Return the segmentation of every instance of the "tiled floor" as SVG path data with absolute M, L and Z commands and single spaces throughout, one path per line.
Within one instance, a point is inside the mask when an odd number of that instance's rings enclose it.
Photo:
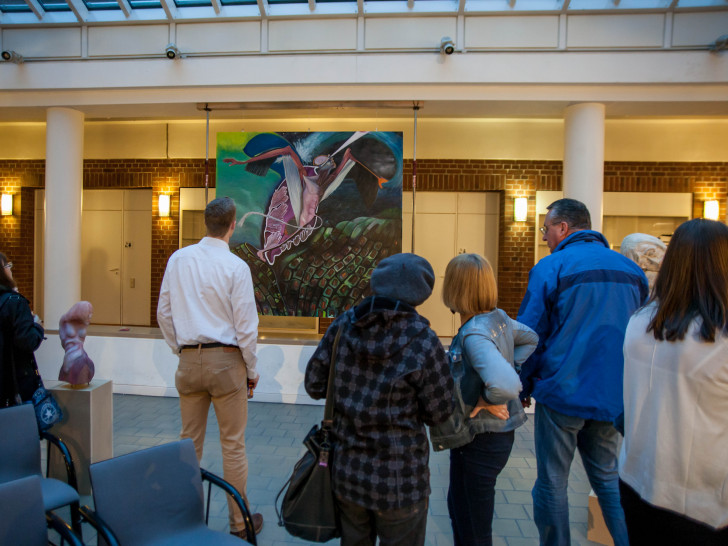
M 249 467 L 248 495 L 252 510 L 263 513 L 265 524 L 257 542 L 264 546 L 301 545 L 303 541 L 290 537 L 277 523 L 274 508 L 274 499 L 303 450 L 301 441 L 312 425 L 321 420 L 323 407 L 265 403 L 250 403 L 246 439 Z M 529 421 L 516 432 L 516 442 L 509 462 L 497 482 L 494 528 L 494 545 L 521 546 L 538 545 L 538 534 L 532 519 L 531 489 L 536 476 L 532 425 Z M 178 439 L 180 427 L 178 399 L 125 395 L 116 394 L 114 398 L 114 452 L 116 456 Z M 432 491 L 427 534 L 427 546 L 443 546 L 453 544 L 445 499 L 448 485 L 448 452 L 432 453 L 430 462 Z M 587 502 L 590 488 L 577 455 L 572 468 L 569 486 L 569 495 L 572 543 L 581 546 L 597 544 L 587 540 Z M 215 414 L 211 409 L 202 466 L 215 473 L 222 473 L 220 448 Z M 227 527 L 227 510 L 224 498 L 218 494 L 214 497 L 210 526 L 224 531 Z M 85 529 L 85 537 L 93 542 L 92 534 Z

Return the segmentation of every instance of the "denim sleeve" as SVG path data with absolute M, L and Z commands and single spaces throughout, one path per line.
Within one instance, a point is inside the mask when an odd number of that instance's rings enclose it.
M 482 395 L 484 400 L 490 404 L 502 404 L 510 400 L 517 398 L 522 388 L 518 375 L 511 364 L 503 357 L 492 340 L 484 335 L 475 332 L 466 336 L 464 340 L 465 356 L 470 364 L 476 371 L 483 381 L 485 386 Z
M 514 364 L 518 372 L 521 366 L 535 350 L 538 344 L 539 338 L 535 331 L 520 322 L 510 319 L 510 324 L 512 329 L 514 340 Z

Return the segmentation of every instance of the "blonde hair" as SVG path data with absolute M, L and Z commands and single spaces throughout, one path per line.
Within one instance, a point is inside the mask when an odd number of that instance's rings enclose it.
M 497 287 L 492 267 L 486 259 L 478 254 L 471 253 L 457 255 L 448 263 L 445 273 L 442 296 L 444 304 L 453 311 L 462 314 L 477 314 L 493 310 L 497 302 Z

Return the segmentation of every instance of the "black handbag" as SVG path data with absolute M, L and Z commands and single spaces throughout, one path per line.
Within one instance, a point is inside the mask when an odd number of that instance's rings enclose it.
M 333 345 L 327 387 L 326 403 L 323 420 L 320 427 L 315 424 L 303 441 L 307 451 L 295 465 L 291 476 L 276 496 L 275 507 L 280 526 L 284 526 L 289 534 L 313 542 L 324 542 L 341 536 L 338 509 L 332 486 L 333 438 L 333 411 L 335 360 L 341 329 L 338 329 Z M 279 511 L 278 499 L 285 492 Z

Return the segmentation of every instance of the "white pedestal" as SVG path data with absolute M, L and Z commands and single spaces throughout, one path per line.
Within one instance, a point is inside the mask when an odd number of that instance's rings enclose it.
M 64 412 L 64 420 L 50 428 L 50 432 L 59 437 L 67 444 L 74 460 L 80 495 L 90 495 L 91 489 L 88 469 L 90 463 L 111 458 L 113 454 L 113 410 L 112 381 L 95 379 L 85 388 L 73 388 L 66 383 L 46 381 L 46 385 L 52 392 Z M 50 476 L 65 479 L 65 467 L 56 450 L 51 450 Z

